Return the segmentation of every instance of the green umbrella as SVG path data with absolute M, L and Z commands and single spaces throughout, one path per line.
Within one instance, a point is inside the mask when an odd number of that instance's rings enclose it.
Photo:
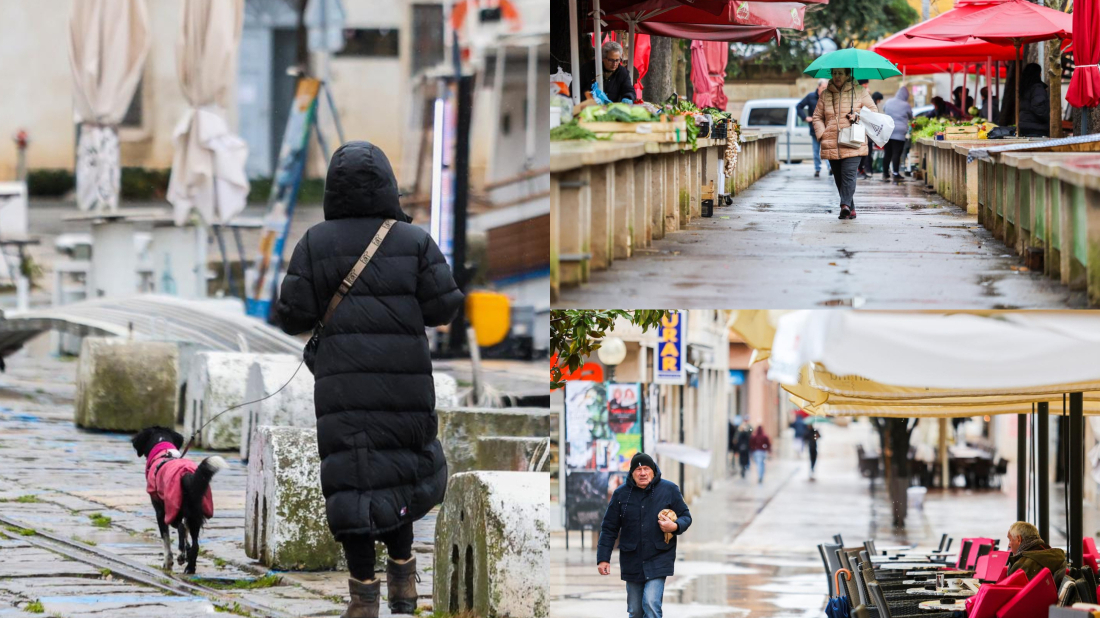
M 852 48 L 847 48 L 828 53 L 817 58 L 804 70 L 805 74 L 818 78 L 830 78 L 832 68 L 852 68 L 852 78 L 857 80 L 862 79 L 884 79 L 897 76 L 902 74 L 893 63 L 877 53 L 867 50 Z

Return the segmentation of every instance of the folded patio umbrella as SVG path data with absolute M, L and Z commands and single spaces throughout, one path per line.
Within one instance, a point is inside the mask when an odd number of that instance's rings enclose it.
M 1074 43 L 1074 59 L 1076 66 L 1068 88 L 1067 102 L 1076 107 L 1094 107 L 1100 104 L 1100 47 L 1100 3 L 1095 0 L 1087 0 L 1075 3 L 1073 17 Z
M 74 119 L 81 125 L 77 147 L 76 180 L 77 205 L 82 210 L 115 211 L 118 205 L 121 173 L 117 127 L 124 117 L 140 80 L 150 40 L 150 32 L 145 2 L 139 0 L 84 0 L 72 3 L 69 22 L 69 55 L 73 82 Z
M 227 223 L 244 209 L 250 185 L 245 170 L 248 148 L 244 140 L 229 130 L 226 114 L 230 89 L 235 80 L 236 56 L 241 35 L 244 0 L 183 0 L 181 30 L 177 45 L 177 68 L 182 92 L 190 105 L 177 125 L 173 137 L 175 151 L 167 197 L 174 207 L 176 224 L 182 224 L 195 209 L 207 224 Z

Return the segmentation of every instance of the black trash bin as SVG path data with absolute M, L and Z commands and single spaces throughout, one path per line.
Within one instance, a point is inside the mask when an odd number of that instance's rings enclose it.
M 701 213 L 702 217 L 712 217 L 713 213 L 714 201 L 711 199 L 705 199 L 701 201 Z

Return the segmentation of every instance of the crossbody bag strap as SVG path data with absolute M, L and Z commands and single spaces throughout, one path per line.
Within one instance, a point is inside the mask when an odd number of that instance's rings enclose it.
M 322 327 L 326 325 L 336 308 L 343 299 L 362 272 L 370 262 L 386 236 L 396 221 L 392 219 L 387 219 L 383 223 L 374 237 L 351 270 L 341 283 L 337 291 L 332 298 L 320 323 Z

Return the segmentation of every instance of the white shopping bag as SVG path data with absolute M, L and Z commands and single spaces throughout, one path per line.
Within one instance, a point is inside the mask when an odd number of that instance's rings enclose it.
M 879 147 L 883 147 L 890 138 L 895 125 L 893 118 L 885 114 L 873 112 L 866 108 L 862 108 L 860 112 L 860 124 L 864 126 L 867 134 Z

